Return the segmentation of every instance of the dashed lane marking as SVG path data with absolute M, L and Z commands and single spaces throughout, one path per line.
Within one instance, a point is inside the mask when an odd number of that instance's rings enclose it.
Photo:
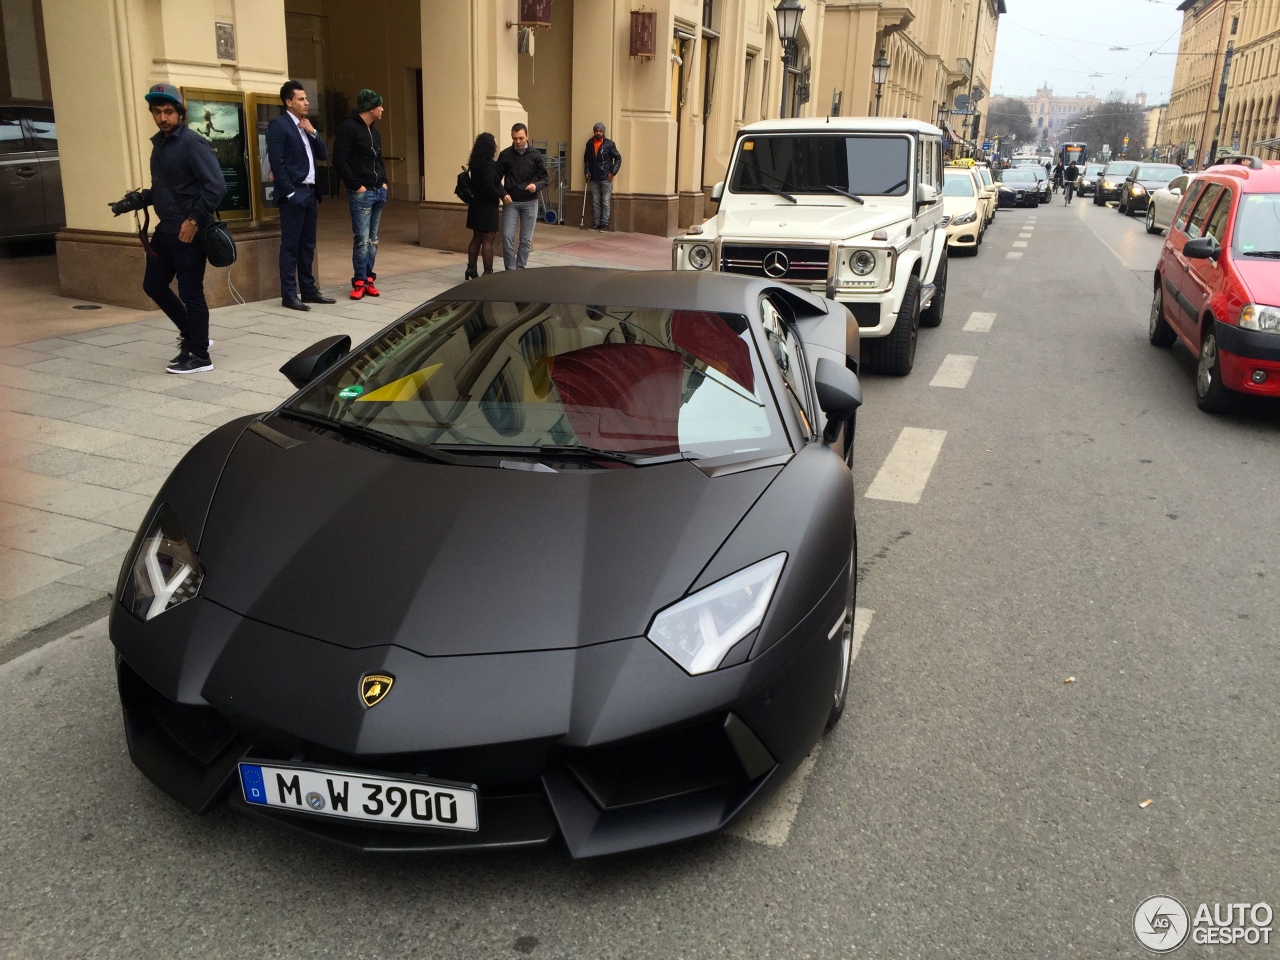
M 970 332 L 989 332 L 997 316 L 995 313 L 983 312 L 972 312 L 968 320 L 963 327 L 963 331 Z
M 763 845 L 779 847 L 786 844 L 804 798 L 807 782 L 822 748 L 823 741 L 820 740 L 787 781 L 765 802 L 749 812 L 724 832 Z M 874 611 L 866 608 L 855 608 L 850 657 L 851 662 L 856 660 L 871 621 Z
M 1033 234 L 1029 231 L 1025 231 L 1018 235 L 1018 239 L 1023 240 L 1028 240 L 1032 238 Z
M 905 427 L 901 433 L 866 493 L 867 498 L 918 504 L 947 434 L 944 430 Z
M 1028 242 L 1024 240 L 1018 240 L 1013 242 L 1012 246 L 1016 248 L 1024 248 L 1028 247 Z
M 942 362 L 938 370 L 930 382 L 930 387 L 941 387 L 961 389 L 965 388 L 974 370 L 977 360 L 977 356 L 948 354 Z
M 1023 252 L 1019 251 L 1011 251 L 1006 254 L 1006 259 L 1021 259 L 1023 256 Z

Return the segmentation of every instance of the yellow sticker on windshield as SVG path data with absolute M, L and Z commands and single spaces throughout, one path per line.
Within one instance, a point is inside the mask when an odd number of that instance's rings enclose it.
M 436 363 L 394 381 L 371 392 L 355 398 L 355 402 L 397 402 L 417 399 L 419 392 L 431 377 L 442 368 L 443 363 Z
M 750 140 L 744 140 L 741 148 L 745 151 L 749 151 L 754 150 L 754 141 Z

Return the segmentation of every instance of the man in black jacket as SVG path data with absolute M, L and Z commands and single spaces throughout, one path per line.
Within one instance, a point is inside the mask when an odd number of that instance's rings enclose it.
M 622 160 L 615 143 L 605 137 L 605 124 L 597 122 L 594 126 L 593 137 L 587 142 L 584 153 L 584 167 L 587 185 L 592 197 L 593 213 L 593 230 L 607 230 L 611 206 L 612 181 L 620 170 Z
M 351 300 L 360 300 L 366 295 L 375 296 L 381 295 L 374 284 L 376 277 L 374 271 L 381 214 L 387 199 L 387 177 L 382 157 L 380 132 L 373 126 L 384 113 L 383 99 L 367 87 L 358 94 L 355 111 L 339 125 L 334 141 L 333 162 L 347 189 L 354 237 L 353 248 L 353 271 Z
M 199 373 L 214 369 L 209 353 L 209 312 L 203 288 L 206 259 L 198 234 L 208 225 L 227 190 L 223 174 L 211 144 L 186 126 L 186 107 L 180 91 L 170 84 L 157 83 L 144 95 L 159 132 L 152 139 L 153 149 L 150 161 L 152 187 L 141 192 L 141 206 L 153 206 L 159 222 L 148 246 L 143 289 L 180 330 L 181 350 L 166 370 L 173 374 Z M 170 285 L 176 276 L 179 294 L 175 295 Z
M 544 159 L 540 151 L 530 145 L 527 128 L 523 123 L 516 123 L 511 129 L 512 145 L 498 154 L 497 167 L 504 188 L 502 220 L 504 266 L 506 270 L 525 269 L 531 247 L 538 206 L 537 191 L 548 186 L 548 176 Z M 517 249 L 517 230 L 519 239 Z

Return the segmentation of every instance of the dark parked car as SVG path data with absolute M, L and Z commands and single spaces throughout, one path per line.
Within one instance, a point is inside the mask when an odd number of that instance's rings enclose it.
M 1048 173 L 1044 170 L 1042 166 L 1034 166 L 1029 168 L 1035 177 L 1037 182 L 1038 190 L 1038 203 L 1048 203 L 1052 198 L 1052 183 Z
M 65 226 L 65 218 L 54 111 L 48 107 L 7 105 L 0 107 L 0 240 L 47 236 L 55 234 Z
M 1098 178 L 1104 168 L 1105 164 L 1095 163 L 1087 163 L 1080 170 L 1080 175 L 1077 181 L 1076 190 L 1077 196 L 1092 196 L 1096 191 Z
M 1107 201 L 1117 199 L 1122 185 L 1125 179 L 1138 164 L 1132 161 L 1111 161 L 1104 168 L 1098 178 L 1093 200 L 1094 205 L 1104 205 Z
M 1131 216 L 1146 210 L 1153 192 L 1164 187 L 1173 179 L 1184 174 L 1181 167 L 1175 164 L 1139 163 L 1121 185 L 1117 207 L 1120 213 Z
M 1033 169 L 1025 164 L 1000 171 L 998 202 L 1000 207 L 1038 207 L 1040 200 L 1040 186 Z
M 713 273 L 547 268 L 488 276 L 443 292 L 352 351 L 346 336 L 321 341 L 282 369 L 301 390 L 273 412 L 232 421 L 196 444 L 162 486 L 124 562 L 110 622 L 130 756 L 143 773 L 187 808 L 205 812 L 222 803 L 364 850 L 407 850 L 534 845 L 560 836 L 576 858 L 671 842 L 718 830 L 784 781 L 845 709 L 857 570 L 851 444 L 858 393 L 858 323 L 842 304 L 777 282 Z

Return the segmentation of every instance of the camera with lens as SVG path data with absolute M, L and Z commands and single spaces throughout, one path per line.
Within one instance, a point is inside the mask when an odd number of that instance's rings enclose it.
M 126 213 L 142 209 L 148 205 L 141 191 L 129 191 L 119 200 L 108 204 L 115 217 Z

